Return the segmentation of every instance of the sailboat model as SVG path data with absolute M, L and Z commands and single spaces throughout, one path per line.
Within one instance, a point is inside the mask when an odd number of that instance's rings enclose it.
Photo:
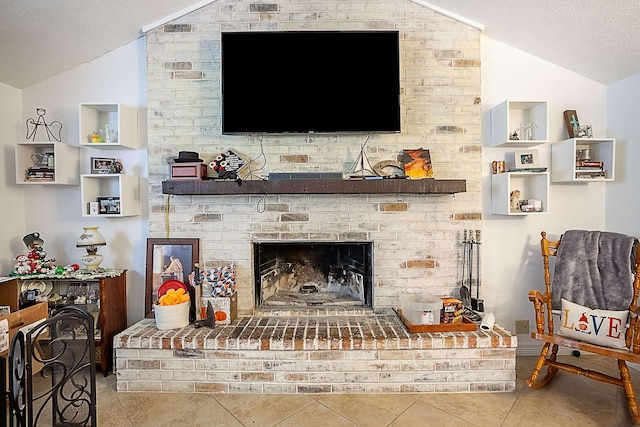
M 372 179 L 381 178 L 378 174 L 373 171 L 373 168 L 366 154 L 365 149 L 369 139 L 369 136 L 361 146 L 361 149 L 359 154 L 349 170 L 346 172 L 350 179 Z

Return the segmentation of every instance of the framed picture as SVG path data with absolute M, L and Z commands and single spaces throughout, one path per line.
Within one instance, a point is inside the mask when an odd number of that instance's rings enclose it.
M 417 179 L 434 178 L 434 175 L 429 150 L 420 148 L 421 149 L 403 149 L 402 162 L 404 166 L 405 175 L 410 179 Z
M 97 158 L 91 157 L 91 174 L 106 174 L 111 173 L 112 167 L 116 159 L 110 158 Z
M 515 151 L 515 169 L 522 169 L 537 168 L 539 167 L 538 158 L 538 150 L 522 150 L 520 151 Z
M 98 206 L 98 214 L 120 214 L 120 197 L 97 197 Z
M 592 126 L 590 125 L 580 125 L 577 130 L 577 134 L 576 135 L 574 130 L 574 136 L 577 138 L 593 138 Z
M 145 294 L 145 317 L 150 318 L 154 317 L 152 306 L 153 302 L 158 299 L 158 290 L 163 283 L 170 280 L 178 280 L 187 284 L 188 276 L 193 270 L 195 263 L 199 262 L 199 239 L 195 238 L 147 238 L 146 263 Z

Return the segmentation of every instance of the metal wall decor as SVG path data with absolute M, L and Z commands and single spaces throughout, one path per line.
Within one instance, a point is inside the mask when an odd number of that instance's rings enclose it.
M 37 119 L 31 118 L 27 119 L 26 124 L 26 140 L 36 141 L 37 133 L 40 127 L 43 127 L 46 132 L 48 141 L 54 140 L 61 143 L 62 123 L 54 120 L 50 123 L 46 123 L 45 117 L 46 110 L 42 108 L 36 108 Z

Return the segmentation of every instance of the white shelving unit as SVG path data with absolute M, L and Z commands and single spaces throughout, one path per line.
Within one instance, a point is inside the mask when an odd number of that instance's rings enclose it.
M 139 144 L 138 141 L 138 119 L 137 110 L 120 103 L 81 103 L 79 107 L 79 140 L 81 146 L 89 146 L 102 149 L 115 148 L 124 148 L 137 149 Z M 110 142 L 91 142 L 91 136 L 94 132 L 98 132 L 105 140 L 105 124 L 113 131 Z
M 548 116 L 548 103 L 545 101 L 513 101 L 507 100 L 498 105 L 491 110 L 491 145 L 505 147 L 528 147 L 548 142 L 549 137 Z M 533 139 L 529 140 L 525 140 L 519 129 L 520 125 L 529 122 L 533 123 L 536 127 L 533 132 Z M 520 140 L 511 140 L 510 137 L 517 129 Z
M 139 178 L 136 176 L 121 174 L 84 174 L 80 176 L 82 207 L 82 217 L 116 217 L 135 216 L 140 214 Z M 119 202 L 120 212 L 116 214 L 89 214 L 89 202 L 96 202 L 99 198 L 118 198 Z
M 79 172 L 78 147 L 73 146 L 60 142 L 38 142 L 25 141 L 17 143 L 15 152 L 16 182 L 18 184 L 35 185 L 79 185 Z M 48 153 L 54 156 L 54 180 L 26 180 L 27 175 L 27 171 L 30 167 L 37 166 L 31 156 L 38 154 L 44 155 Z
M 549 172 L 504 172 L 506 173 L 493 174 L 491 183 L 492 187 L 491 197 L 492 201 L 492 213 L 499 215 L 509 215 L 513 216 L 536 215 L 545 214 L 549 212 Z M 542 211 L 528 212 L 524 212 L 520 210 L 512 210 L 510 206 L 510 195 L 513 190 L 520 190 L 520 200 L 526 200 L 533 199 L 541 201 L 542 206 Z
M 600 139 L 596 138 L 574 138 L 556 142 L 551 144 L 551 182 L 577 182 L 582 183 L 615 181 L 615 147 L 616 143 L 615 139 L 609 138 Z M 603 162 L 606 173 L 606 177 L 582 178 L 578 178 L 576 164 L 577 154 L 577 150 L 584 148 L 591 148 L 591 161 Z

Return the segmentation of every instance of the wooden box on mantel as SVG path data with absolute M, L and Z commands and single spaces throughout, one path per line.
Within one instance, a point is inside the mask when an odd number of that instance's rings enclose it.
M 182 163 L 175 163 L 170 165 L 170 173 L 171 179 L 192 180 L 199 180 L 207 178 L 207 165 L 201 162 L 186 162 Z
M 207 307 L 207 303 L 211 303 L 214 313 L 221 312 L 225 314 L 217 313 L 221 316 L 216 320 L 216 324 L 220 324 L 225 325 L 230 323 L 237 318 L 237 292 L 234 291 L 234 293 L 227 297 L 201 297 L 201 307 Z

